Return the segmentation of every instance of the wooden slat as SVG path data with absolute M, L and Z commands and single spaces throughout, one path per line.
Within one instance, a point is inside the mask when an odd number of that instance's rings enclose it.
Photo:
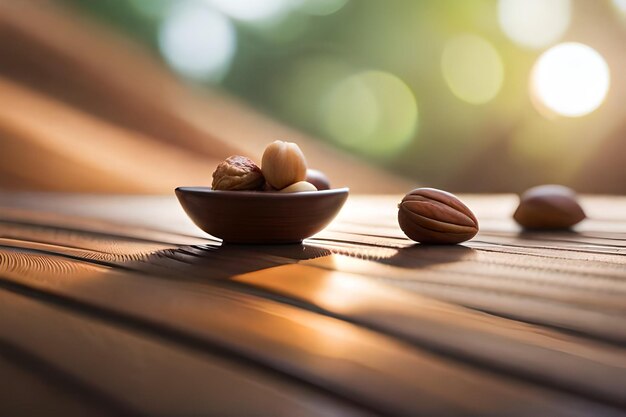
M 335 252 L 372 259 L 375 263 L 336 256 L 329 262 L 330 268 L 392 280 L 397 285 L 425 291 L 430 290 L 435 296 L 444 297 L 451 292 L 449 287 L 459 287 L 485 298 L 485 291 L 497 291 L 495 296 L 502 297 L 511 292 L 515 295 L 538 296 L 540 300 L 558 300 L 570 294 L 568 301 L 576 301 L 605 308 L 623 309 L 623 293 L 617 292 L 623 285 L 624 281 L 616 280 L 625 274 L 619 267 L 607 268 L 605 264 L 595 264 L 602 267 L 593 268 L 586 263 L 579 262 L 570 267 L 571 261 L 549 260 L 518 255 L 522 262 L 508 254 L 494 253 L 486 254 L 462 247 L 448 248 L 422 248 L 410 246 L 398 249 L 387 249 L 379 246 L 374 248 L 369 256 L 363 246 L 346 245 L 342 246 L 325 244 L 327 248 Z M 213 274 L 226 276 L 297 260 L 271 259 L 266 251 L 255 258 L 254 262 L 246 262 L 250 255 L 244 251 L 226 251 L 222 249 L 204 262 L 200 271 L 206 271 L 209 267 Z M 135 267 L 146 269 L 153 264 L 159 264 L 161 273 L 176 273 L 178 265 L 167 256 L 168 250 L 159 255 L 152 256 L 148 261 L 150 265 L 140 265 Z M 91 250 L 102 247 L 83 237 L 81 245 Z M 619 335 L 621 327 L 616 330 L 609 328 L 607 332 L 612 341 Z M 29 238 L 49 239 L 39 229 Z M 67 241 L 76 238 L 75 234 L 70 236 L 59 236 L 60 241 Z M 192 274 L 196 271 L 192 268 L 184 270 L 185 274 Z M 176 257 L 185 262 L 181 253 L 177 253 Z M 420 268 L 420 275 L 413 272 L 416 267 Z M 308 254 L 309 257 L 321 255 L 321 253 Z M 582 313 L 576 310 L 575 319 Z M 534 271 L 529 277 L 528 268 Z M 596 290 L 596 296 L 589 290 Z M 152 269 L 156 274 L 160 270 Z
M 344 269 L 348 272 L 357 272 L 386 280 L 390 284 L 425 295 L 468 307 L 519 320 L 556 327 L 614 343 L 626 344 L 626 329 L 623 308 L 626 303 L 626 296 L 623 291 L 626 274 L 626 266 L 622 270 L 620 263 L 609 263 L 608 275 L 588 276 L 585 280 L 585 271 L 573 272 L 569 266 L 562 271 L 553 271 L 554 263 L 546 262 L 542 268 L 529 268 L 524 264 L 516 266 L 515 260 L 521 260 L 521 256 L 511 256 L 511 262 L 495 267 L 491 263 L 489 252 L 480 251 L 480 260 L 469 265 L 458 262 L 433 266 L 436 262 L 424 259 L 425 266 L 417 274 L 413 271 L 402 272 L 402 267 L 391 270 L 364 263 L 357 269 L 353 267 Z M 337 248 L 336 252 L 359 258 L 368 258 L 368 250 L 372 253 L 369 258 L 377 263 L 392 264 L 395 260 L 376 259 L 380 251 L 381 244 L 365 246 L 346 241 L 336 242 L 321 238 L 314 241 L 328 248 Z M 603 260 L 594 263 L 593 259 L 585 261 L 593 266 L 601 267 L 607 263 L 605 255 Z M 406 254 L 412 249 L 398 247 L 391 248 Z M 338 264 L 338 269 L 346 265 L 354 265 L 358 262 Z M 560 257 L 562 264 L 567 264 L 570 260 Z M 576 282 L 583 282 L 583 288 L 576 288 Z M 554 281 L 561 282 L 565 288 L 554 285 Z M 607 282 L 611 277 L 613 273 L 613 282 Z M 601 290 L 593 292 L 594 287 Z M 582 258 L 573 260 L 582 262 Z M 574 281 L 570 286 L 567 281 Z M 499 250 L 493 258 L 499 255 Z
M 307 416 L 354 416 L 366 414 L 350 406 L 268 375 L 207 353 L 178 347 L 167 341 L 110 326 L 97 320 L 82 317 L 78 314 L 13 293 L 0 290 L 0 339 L 55 367 L 66 375 L 102 397 L 110 399 L 117 406 L 111 414 L 122 412 L 129 414 L 157 416 L 188 415 L 235 415 L 258 416 L 272 415 Z M 30 384 L 13 387 L 23 395 L 30 389 Z
M 40 362 L 34 361 L 22 353 L 0 342 L 0 408 L 2 415 L 11 416 L 28 416 L 54 415 L 72 417 L 92 416 L 97 417 L 115 415 L 121 416 L 128 415 L 124 410 L 117 407 L 112 407 L 107 403 L 86 394 L 84 390 L 76 390 L 76 386 L 69 384 L 64 380 L 53 375 L 49 367 L 42 367 Z
M 101 266 L 90 265 L 86 271 L 84 263 L 19 251 L 0 251 L 3 281 L 38 290 L 65 302 L 77 301 L 82 307 L 111 318 L 106 312 L 114 313 L 121 320 L 138 321 L 164 335 L 176 336 L 177 340 L 205 344 L 209 347 L 224 349 L 317 388 L 380 413 L 411 415 L 529 415 L 523 404 L 532 404 L 533 410 L 555 415 L 584 415 L 590 412 L 611 415 L 611 410 L 585 401 L 480 371 L 456 362 L 451 362 L 365 329 L 334 319 L 300 309 L 208 286 L 113 272 Z
M 154 228 L 153 222 L 160 223 L 154 220 L 144 225 L 131 222 L 133 218 L 121 221 L 124 217 L 124 209 L 111 213 L 105 209 L 106 213 L 113 214 L 110 218 L 103 218 L 81 217 L 70 210 L 65 214 L 52 211 L 47 212 L 39 210 L 24 209 L 2 206 L 3 200 L 0 192 L 0 220 L 8 227 L 12 224 L 19 228 L 23 227 L 36 229 L 42 232 L 46 229 L 50 232 L 62 231 L 69 232 L 79 232 L 92 234 L 101 239 L 106 236 L 116 238 L 121 237 L 131 240 L 157 244 L 183 244 L 205 243 L 212 241 L 219 243 L 218 239 L 212 239 L 206 236 L 202 237 L 188 220 L 181 218 L 182 213 L 173 219 L 167 217 L 159 221 L 164 223 L 164 229 L 168 226 L 176 232 Z M 161 217 L 154 205 L 150 203 L 139 212 L 149 211 L 153 213 L 157 219 Z M 190 230 L 199 236 L 180 232 L 181 230 L 186 231 Z M 159 199 L 153 202 L 158 204 Z M 132 207 L 127 210 L 133 211 Z
M 160 257 L 152 257 L 147 261 L 160 269 L 141 264 L 136 267 L 159 274 L 196 277 L 197 280 L 223 278 L 275 293 L 284 301 L 289 298 L 293 304 L 304 303 L 315 309 L 322 309 L 329 314 L 397 335 L 471 361 L 481 361 L 484 366 L 491 366 L 548 384 L 590 395 L 595 395 L 617 404 L 626 403 L 622 387 L 626 382 L 626 351 L 608 346 L 534 327 L 516 324 L 512 321 L 487 316 L 399 291 L 382 284 L 380 280 L 366 279 L 362 275 L 383 277 L 381 265 L 372 265 L 355 259 L 332 255 L 323 248 L 305 247 L 236 247 L 215 249 L 187 247 L 177 251 L 169 251 Z M 463 332 L 467 333 L 465 339 L 476 340 L 475 344 L 458 346 L 458 339 Z M 334 272 L 351 268 L 360 275 Z M 242 275 L 232 275 L 238 267 Z M 226 272 L 223 268 L 237 263 Z
M 330 241 L 323 236 L 337 233 L 330 231 L 324 233 L 316 240 L 330 251 L 356 258 L 365 258 L 374 262 L 345 261 L 337 263 L 337 269 L 387 279 L 388 283 L 426 295 L 504 316 L 565 329 L 617 343 L 624 343 L 626 330 L 619 317 L 626 305 L 626 270 L 620 264 L 590 260 L 553 258 L 502 252 L 499 246 L 495 252 L 484 250 L 480 243 L 470 243 L 476 250 L 455 251 L 415 247 L 398 238 L 392 245 L 378 238 L 342 234 L 344 242 Z M 0 225 L 5 236 L 55 243 L 77 244 L 92 251 L 100 251 L 93 257 L 101 257 L 100 252 L 113 252 L 114 258 L 120 254 L 110 249 L 112 239 L 94 238 L 84 233 L 64 234 L 55 229 L 15 227 Z M 156 252 L 167 247 L 159 244 L 142 245 L 129 239 L 123 248 L 130 253 L 137 252 L 138 256 Z M 226 275 L 245 272 L 245 265 L 230 258 L 225 265 L 213 265 L 215 270 L 221 270 Z M 116 244 L 120 245 L 126 240 L 118 238 Z M 419 275 L 414 272 L 416 267 L 420 268 Z M 181 236 L 182 243 L 190 240 Z M 620 260 L 626 257 L 611 256 Z M 58 239 L 53 236 L 60 233 Z
M 520 233 L 509 217 L 516 201 L 511 197 L 467 197 L 481 221 L 481 233 L 466 245 L 451 247 L 424 247 L 412 244 L 396 226 L 394 197 L 353 197 L 332 226 L 301 246 L 220 247 L 215 239 L 206 239 L 187 222 L 173 199 L 60 197 L 38 200 L 36 195 L 0 195 L 0 285 L 32 291 L 60 306 L 78 308 L 74 314 L 94 315 L 120 326 L 135 322 L 137 329 L 187 348 L 193 345 L 239 358 L 270 374 L 340 401 L 383 413 L 473 415 L 497 410 L 497 414 L 514 415 L 573 413 L 597 415 L 619 413 L 615 407 L 626 407 L 626 316 L 626 199 L 584 199 L 590 218 L 573 233 Z M 419 369 L 419 376 L 409 376 L 407 369 Z M 513 412 L 510 404 L 521 404 L 522 396 L 526 402 Z M 493 395 L 510 403 L 505 409 Z M 477 404 L 496 408 L 476 410 Z M 607 211 L 599 207 L 610 201 Z

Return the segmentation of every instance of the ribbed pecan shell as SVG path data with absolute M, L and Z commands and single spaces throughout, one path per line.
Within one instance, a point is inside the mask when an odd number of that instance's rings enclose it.
M 417 242 L 433 244 L 456 244 L 470 239 L 476 235 L 479 229 L 478 222 L 472 211 L 455 196 L 447 192 L 431 188 L 418 188 L 408 193 L 402 200 L 398 206 L 398 221 L 401 228 L 408 237 Z

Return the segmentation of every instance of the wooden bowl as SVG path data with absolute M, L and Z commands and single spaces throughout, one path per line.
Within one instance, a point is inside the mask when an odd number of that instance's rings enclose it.
M 349 192 L 348 188 L 292 193 L 249 191 L 225 191 L 213 190 L 209 187 L 179 187 L 174 191 L 182 207 L 194 223 L 205 232 L 229 243 L 271 244 L 288 243 L 298 243 L 324 229 L 336 216 L 345 202 Z

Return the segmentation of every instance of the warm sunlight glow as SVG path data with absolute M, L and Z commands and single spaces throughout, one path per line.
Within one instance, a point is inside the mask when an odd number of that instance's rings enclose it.
M 356 152 L 374 157 L 383 157 L 395 154 L 405 147 L 411 140 L 417 126 L 418 112 L 416 100 L 410 88 L 399 78 L 389 73 L 380 71 L 366 71 L 348 77 L 336 84 L 326 98 L 322 107 L 323 123 L 327 135 L 343 146 Z
M 499 0 L 498 5 L 498 17 L 501 28 L 510 39 L 521 46 L 536 49 L 548 46 L 558 41 L 569 27 L 571 16 L 571 0 Z
M 491 43 L 481 37 L 469 34 L 465 34 L 449 40 L 444 47 L 441 64 L 444 77 L 449 87 L 458 98 L 473 104 L 480 104 L 488 102 L 496 96 L 502 85 L 504 73 L 502 61 L 498 53 Z
M 169 12 L 159 29 L 159 47 L 168 64 L 178 72 L 189 77 L 202 80 L 218 80 L 224 76 L 230 65 L 236 49 L 236 32 L 230 21 L 225 17 L 202 3 L 190 1 L 189 2 L 177 3 Z
M 613 0 L 612 2 L 615 8 L 620 12 L 626 15 L 626 0 Z
M 593 111 L 601 105 L 607 94 L 610 82 L 610 75 L 608 65 L 600 54 L 589 46 L 578 43 L 562 43 L 550 49 L 540 56 L 534 67 L 531 78 L 531 93 L 533 98 L 548 109 L 560 115 L 575 117 L 584 115 Z
M 329 309 L 335 309 L 354 308 L 359 302 L 359 294 L 371 288 L 371 284 L 367 281 L 359 278 L 355 278 L 348 275 L 343 276 L 328 274 L 328 277 L 323 281 L 323 285 L 318 288 L 314 295 L 317 304 Z

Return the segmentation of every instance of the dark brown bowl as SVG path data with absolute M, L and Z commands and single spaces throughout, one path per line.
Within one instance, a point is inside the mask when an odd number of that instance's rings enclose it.
M 191 219 L 198 227 L 207 233 L 230 243 L 266 244 L 271 243 L 298 243 L 324 229 L 336 216 L 345 202 L 349 192 L 348 188 L 292 193 L 249 191 L 225 191 L 213 190 L 209 187 L 177 187 L 175 192 L 180 204 Z

